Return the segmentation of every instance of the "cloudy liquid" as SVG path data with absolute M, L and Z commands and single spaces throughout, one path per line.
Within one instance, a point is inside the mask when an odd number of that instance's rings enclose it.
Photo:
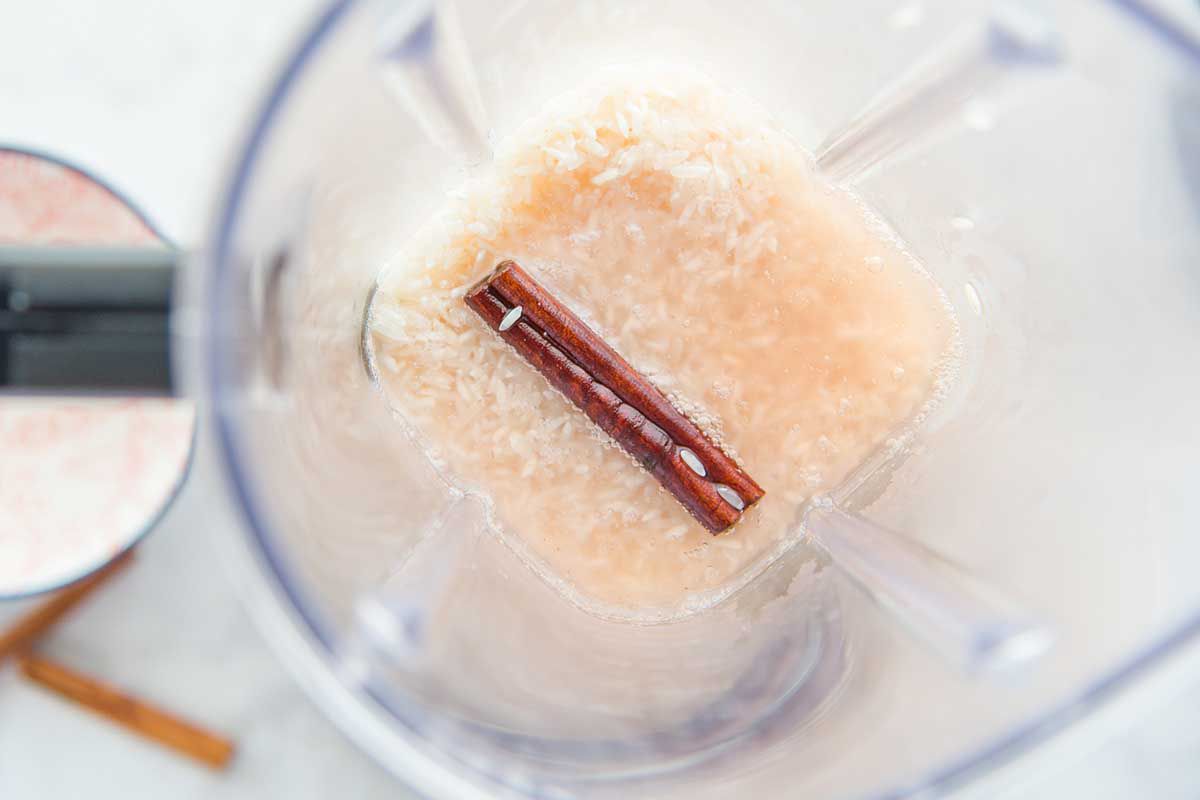
M 957 343 L 957 327 L 941 289 L 862 202 L 815 175 L 810 159 L 763 111 L 696 78 L 616 83 L 560 100 L 505 141 L 489 174 L 464 187 L 383 276 L 372 324 L 384 391 L 452 481 L 489 499 L 497 528 L 537 571 L 582 604 L 607 613 L 662 619 L 715 603 L 796 534 L 797 513 L 809 498 L 836 486 L 899 429 L 915 424 L 946 387 Z M 507 257 L 514 259 L 578 314 L 731 454 L 767 492 L 735 527 L 715 538 L 463 304 L 465 290 Z

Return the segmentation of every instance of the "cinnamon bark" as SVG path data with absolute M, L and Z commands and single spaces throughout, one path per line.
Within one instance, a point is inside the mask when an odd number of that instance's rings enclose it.
M 116 723 L 141 736 L 170 748 L 215 769 L 224 769 L 234 755 L 235 747 L 231 741 L 128 694 L 113 686 L 43 657 L 28 654 L 21 659 L 21 669 L 28 679 Z
M 467 293 L 464 301 L 555 387 L 642 465 L 708 530 L 718 534 L 735 524 L 745 510 L 764 495 L 762 488 L 616 351 L 513 261 L 506 261 Z
M 91 575 L 58 591 L 49 598 L 16 621 L 11 627 L 0 633 L 0 664 L 8 657 L 28 649 L 55 626 L 61 619 L 99 588 L 129 565 L 133 557 L 133 550 L 128 550 Z

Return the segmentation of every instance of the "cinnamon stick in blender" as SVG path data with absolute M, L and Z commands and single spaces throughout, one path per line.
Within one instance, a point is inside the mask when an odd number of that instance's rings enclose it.
M 739 520 L 744 510 L 763 497 L 764 490 L 653 385 L 589 327 L 513 261 L 505 261 L 467 293 L 464 302 L 557 389 L 651 473 L 702 525 L 715 534 L 726 530 Z

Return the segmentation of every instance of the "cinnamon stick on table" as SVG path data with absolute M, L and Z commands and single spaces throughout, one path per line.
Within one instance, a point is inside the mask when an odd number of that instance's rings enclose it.
M 87 597 L 130 563 L 134 553 L 130 549 L 96 572 L 60 590 L 0 634 L 0 663 L 12 655 L 27 649 L 46 633 L 64 616 Z
M 21 659 L 22 670 L 29 679 L 82 706 L 123 726 L 141 736 L 164 745 L 214 768 L 220 769 L 226 766 L 234 754 L 234 744 L 228 740 L 131 696 L 112 686 L 47 659 L 28 654 Z
M 464 301 L 555 387 L 646 468 L 701 524 L 714 533 L 721 533 L 739 520 L 744 510 L 763 497 L 764 490 L 668 400 L 665 395 L 574 314 L 513 261 L 505 261 L 467 293 Z

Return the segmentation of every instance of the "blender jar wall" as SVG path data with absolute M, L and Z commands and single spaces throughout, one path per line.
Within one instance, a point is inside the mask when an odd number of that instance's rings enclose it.
M 219 400 L 242 478 L 263 523 L 270 552 L 290 569 L 293 591 L 305 597 L 327 643 L 340 652 L 356 647 L 355 606 L 403 586 L 406 573 L 390 575 L 456 500 L 369 382 L 359 349 L 364 306 L 374 277 L 392 258 L 398 230 L 412 230 L 459 175 L 460 164 L 431 146 L 383 88 L 368 39 L 345 51 L 327 50 L 313 86 L 299 89 L 276 129 L 284 139 L 277 148 L 270 132 L 233 226 L 223 302 L 219 336 L 236 359 L 219 365 L 234 390 Z M 771 595 L 740 597 L 739 608 L 672 626 L 640 627 L 594 619 L 547 588 L 505 548 L 486 540 L 473 547 L 440 604 L 426 597 L 427 661 L 419 673 L 377 665 L 371 687 L 380 696 L 418 697 L 442 714 L 437 736 L 458 746 L 497 749 L 508 759 L 554 758 L 587 770 L 643 769 L 732 739 L 784 702 L 808 708 L 823 698 L 836 674 L 817 669 L 840 659 L 839 633 L 827 627 L 837 608 L 824 576 L 796 581 L 788 615 Z M 800 696 L 796 690 L 819 672 L 822 690 Z M 747 627 L 751 613 L 777 620 Z M 371 11 L 359 29 L 369 33 L 376 18 Z M 323 87 L 338 87 L 332 105 Z
M 889 163 L 859 183 L 864 197 L 887 217 L 955 299 L 969 347 L 955 394 L 891 482 L 857 499 L 876 518 L 926 540 L 1027 599 L 1056 622 L 1062 642 L 1048 663 L 1017 687 L 970 682 L 911 646 L 850 591 L 817 602 L 839 625 L 837 676 L 808 686 L 824 703 L 782 684 L 777 698 L 805 711 L 797 716 L 736 704 L 737 732 L 759 731 L 703 763 L 685 764 L 659 742 L 589 763 L 592 770 L 638 769 L 569 790 L 599 796 L 770 793 L 784 787 L 821 796 L 861 795 L 914 786 L 1010 740 L 1037 716 L 1075 699 L 1154 633 L 1198 606 L 1184 571 L 1199 510 L 1186 487 L 1200 450 L 1190 413 L 1200 396 L 1195 360 L 1200 304 L 1190 253 L 1196 253 L 1195 166 L 1181 159 L 1179 122 L 1194 106 L 1195 78 L 1101 9 L 1061 10 L 1073 46 L 1073 65 L 1013 104 L 979 97 L 974 120 L 913 157 Z M 358 348 L 365 299 L 399 232 L 414 230 L 462 175 L 455 159 L 426 141 L 378 79 L 373 58 L 383 5 L 354 6 L 338 18 L 268 109 L 222 217 L 210 294 L 212 383 L 230 463 L 252 514 L 256 537 L 331 655 L 353 637 L 358 598 L 378 591 L 456 498 L 406 439 L 366 377 Z M 839 4 L 711 4 L 671 4 L 521 4 L 507 17 L 463 3 L 462 15 L 492 124 L 500 136 L 550 97 L 608 63 L 680 59 L 764 103 L 810 146 L 959 23 L 984 12 L 981 5 L 926 6 L 924 24 L 909 27 L 889 3 L 849 12 Z M 395 749 L 416 729 L 482 770 L 528 788 L 559 780 L 543 759 L 564 757 L 546 743 L 595 734 L 591 742 L 632 741 L 678 724 L 730 693 L 748 658 L 689 701 L 639 721 L 634 675 L 590 718 L 585 709 L 556 729 L 499 674 L 490 675 L 494 697 L 467 692 L 470 669 L 431 684 L 402 671 L 375 673 L 375 700 L 398 710 Z M 458 645 L 471 642 L 470 614 L 440 621 Z M 495 734 L 503 727 L 535 739 L 531 754 Z M 579 618 L 565 624 L 566 635 L 594 636 Z M 716 619 L 707 630 L 721 648 L 731 641 Z M 497 575 L 506 552 L 497 549 L 482 574 Z M 501 663 L 518 655 L 498 648 L 485 654 Z M 741 653 L 765 652 L 760 633 Z M 586 762 L 575 748 L 564 755 L 570 767 Z M 522 591 L 545 589 L 526 573 Z

